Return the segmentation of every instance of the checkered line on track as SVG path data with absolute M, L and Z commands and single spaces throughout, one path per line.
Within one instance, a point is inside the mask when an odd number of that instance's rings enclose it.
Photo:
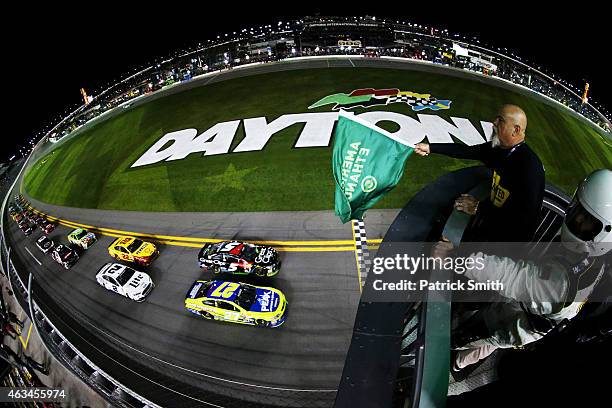
M 360 278 L 362 286 L 365 284 L 366 277 L 369 270 L 371 266 L 371 261 L 369 251 L 367 247 L 367 240 L 365 226 L 363 220 L 353 220 L 353 229 L 355 237 L 356 252 Z

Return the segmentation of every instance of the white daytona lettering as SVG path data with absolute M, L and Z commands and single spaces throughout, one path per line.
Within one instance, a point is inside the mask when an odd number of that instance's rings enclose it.
M 418 114 L 418 120 L 395 112 L 371 111 L 363 113 L 358 116 L 373 124 L 385 121 L 396 123 L 400 127 L 394 134 L 409 144 L 415 144 L 426 139 L 432 143 L 453 142 L 452 135 L 467 145 L 476 145 L 490 139 L 493 123 L 481 121 L 480 124 L 484 132 L 484 137 L 468 119 L 451 117 L 453 124 L 436 115 Z M 333 128 L 338 116 L 337 112 L 309 113 L 283 115 L 269 123 L 265 117 L 243 119 L 245 137 L 233 152 L 261 151 L 274 134 L 297 123 L 305 124 L 295 144 L 295 148 L 328 147 L 333 133 Z M 216 124 L 197 137 L 197 129 L 185 129 L 166 134 L 150 147 L 131 167 L 138 167 L 166 161 L 182 160 L 192 153 L 204 153 L 203 156 L 226 154 L 229 150 L 241 121 L 235 120 Z M 164 148 L 168 143 L 172 144 Z

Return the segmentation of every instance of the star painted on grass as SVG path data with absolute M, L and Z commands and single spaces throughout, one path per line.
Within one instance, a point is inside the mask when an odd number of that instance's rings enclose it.
M 255 171 L 257 167 L 240 170 L 236 170 L 235 166 L 231 162 L 224 172 L 217 175 L 205 177 L 204 180 L 207 184 L 207 188 L 211 193 L 215 194 L 226 188 L 235 189 L 241 191 L 245 191 L 245 184 L 244 177 L 249 174 Z

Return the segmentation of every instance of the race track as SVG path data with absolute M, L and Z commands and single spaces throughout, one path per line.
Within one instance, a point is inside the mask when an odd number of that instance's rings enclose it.
M 315 246 L 301 246 L 295 251 L 281 251 L 282 272 L 271 281 L 251 280 L 254 284 L 273 286 L 283 291 L 289 302 L 287 321 L 278 329 L 266 329 L 205 320 L 185 311 L 183 304 L 185 294 L 194 280 L 212 278 L 212 274 L 201 271 L 196 264 L 198 248 L 176 245 L 159 245 L 162 255 L 147 269 L 140 268 L 150 274 L 157 286 L 144 303 L 136 303 L 108 291 L 97 284 L 95 274 L 104 263 L 112 261 L 106 249 L 115 237 L 98 234 L 99 242 L 82 254 L 77 264 L 67 271 L 35 247 L 35 240 L 43 233 L 38 229 L 28 238 L 9 217 L 5 218 L 5 232 L 12 249 L 12 259 L 26 271 L 33 271 L 35 280 L 60 307 L 68 322 L 72 319 L 80 324 L 77 339 L 100 351 L 100 341 L 126 362 L 133 359 L 179 383 L 156 381 L 164 385 L 162 392 L 147 394 L 148 386 L 137 391 L 163 406 L 205 406 L 212 400 L 217 407 L 234 405 L 206 391 L 251 402 L 255 405 L 266 404 L 285 406 L 330 406 L 333 402 L 351 337 L 360 292 L 351 225 L 342 225 L 332 212 L 225 213 L 144 213 L 92 210 L 48 205 L 28 198 L 37 210 L 62 219 L 94 226 L 150 234 L 221 239 L 278 240 L 293 242 L 314 242 Z M 397 212 L 393 210 L 372 211 L 367 234 L 372 238 L 381 238 Z M 56 243 L 67 243 L 67 235 L 72 228 L 60 224 L 49 236 Z M 93 360 L 112 375 L 114 367 L 110 359 L 106 364 Z M 21 191 L 21 178 L 9 197 Z M 318 242 L 340 242 L 318 246 Z M 169 390 L 179 391 L 180 398 Z
M 96 283 L 95 274 L 103 263 L 112 261 L 106 249 L 114 238 L 98 234 L 99 241 L 84 253 L 76 265 L 67 272 L 33 244 L 41 234 L 39 229 L 27 238 L 10 218 L 5 218 L 5 232 L 12 249 L 12 256 L 24 270 L 33 271 L 36 282 L 61 307 L 67 322 L 77 322 L 79 326 L 72 325 L 79 342 L 99 351 L 104 346 L 108 348 L 108 355 L 133 367 L 132 362 L 160 375 L 154 382 L 158 388 L 134 374 L 134 384 L 124 384 L 162 406 L 234 406 L 237 400 L 249 401 L 242 406 L 268 405 L 309 407 L 332 406 L 351 338 L 354 320 L 360 296 L 359 280 L 354 251 L 350 248 L 353 238 L 350 224 L 342 225 L 331 212 L 223 213 L 145 213 L 92 210 L 53 206 L 31 200 L 35 209 L 62 219 L 98 227 L 149 234 L 226 239 L 301 241 L 343 241 L 343 249 L 329 250 L 333 245 L 311 246 L 325 249 L 286 251 L 280 252 L 283 263 L 281 273 L 270 281 L 253 282 L 278 288 L 285 293 L 289 304 L 287 321 L 279 329 L 267 329 L 205 320 L 187 312 L 183 306 L 184 295 L 194 280 L 212 277 L 199 269 L 196 260 L 198 247 L 160 244 L 161 256 L 146 270 L 157 285 L 145 302 L 136 303 L 107 291 Z M 227 71 L 164 90 L 134 102 L 129 109 L 151 100 L 194 87 L 242 76 L 289 69 L 305 69 L 362 66 L 431 70 L 444 69 L 432 65 L 387 61 L 334 59 L 279 63 Z M 382 237 L 397 214 L 395 210 L 369 211 L 366 225 L 369 239 Z M 66 243 L 70 228 L 61 225 L 49 236 L 57 243 Z M 119 366 L 110 359 L 95 362 L 112 374 Z M 87 124 L 85 128 L 120 114 L 124 108 L 117 109 Z M 30 164 L 54 147 L 48 142 L 33 154 Z M 444 70 L 445 75 L 474 76 L 464 72 Z M 19 191 L 25 194 L 20 179 L 10 199 Z M 80 348 L 86 356 L 89 350 Z
M 105 290 L 95 282 L 95 274 L 102 264 L 111 260 L 106 250 L 114 237 L 99 236 L 99 241 L 82 255 L 78 263 L 67 271 L 38 249 L 33 242 L 41 234 L 40 229 L 27 238 L 11 220 L 5 233 L 12 244 L 13 257 L 17 256 L 28 270 L 35 270 L 35 280 L 63 307 L 65 312 L 77 318 L 94 334 L 107 340 L 109 345 L 120 344 L 128 345 L 136 357 L 144 360 L 153 359 L 177 373 L 183 373 L 181 380 L 191 379 L 194 385 L 201 385 L 208 375 L 252 385 L 288 389 L 282 391 L 312 394 L 333 395 L 341 373 L 352 330 L 359 294 L 354 251 L 314 252 L 281 252 L 283 264 L 281 273 L 270 282 L 252 280 L 253 283 L 273 286 L 283 291 L 289 302 L 287 322 L 279 329 L 265 329 L 204 320 L 184 310 L 182 301 L 193 280 L 213 277 L 198 268 L 196 260 L 197 248 L 162 245 L 160 257 L 146 270 L 157 285 L 145 302 L 135 303 Z M 56 243 L 65 241 L 70 228 L 60 225 L 50 236 Z M 239 233 L 231 238 L 242 238 Z M 351 230 L 344 227 L 349 236 Z M 305 229 L 304 234 L 313 236 Z

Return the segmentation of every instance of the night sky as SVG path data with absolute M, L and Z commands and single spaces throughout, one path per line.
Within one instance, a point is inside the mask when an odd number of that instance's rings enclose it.
M 448 3 L 429 0 L 417 7 L 414 2 L 395 2 L 391 5 L 365 8 L 359 6 L 349 7 L 350 2 L 342 2 L 343 8 L 315 7 L 312 2 L 305 2 L 302 10 L 276 6 L 265 6 L 267 14 L 254 7 L 245 8 L 232 2 L 231 12 L 224 13 L 215 8 L 195 8 L 188 2 L 177 2 L 136 5 L 101 3 L 103 9 L 91 10 L 59 9 L 55 6 L 9 9 L 3 16 L 14 24 L 2 27 L 4 64 L 8 71 L 3 77 L 3 86 L 9 96 L 5 103 L 5 130 L 2 134 L 1 162 L 8 159 L 34 134 L 51 122 L 57 123 L 59 115 L 75 108 L 81 101 L 79 89 L 83 87 L 92 92 L 158 57 L 165 57 L 169 53 L 225 33 L 308 15 L 371 15 L 438 27 L 461 34 L 478 36 L 482 43 L 505 47 L 549 72 L 554 72 L 581 88 L 587 79 L 591 85 L 590 98 L 612 112 L 612 99 L 607 71 L 612 50 L 610 28 L 604 9 L 574 6 L 569 9 L 559 3 L 552 3 L 557 9 L 534 7 L 532 2 L 487 5 L 484 1 L 477 7 L 465 8 L 456 2 Z

